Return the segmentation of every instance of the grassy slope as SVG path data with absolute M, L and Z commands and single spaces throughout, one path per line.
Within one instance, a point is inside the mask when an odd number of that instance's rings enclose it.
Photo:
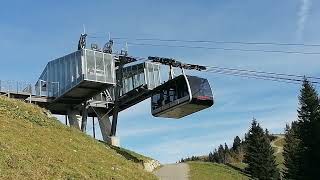
M 134 162 L 137 163 L 147 162 L 153 160 L 152 158 L 148 157 L 142 155 L 137 153 L 130 150 L 119 147 L 112 146 L 111 148 L 114 150 L 119 154 L 120 154 L 125 157 L 125 158 Z
M 27 178 L 32 179 L 157 179 L 151 174 L 143 171 L 139 165 L 128 160 L 114 150 L 84 134 L 74 129 L 65 126 L 59 122 L 54 118 L 48 118 L 43 109 L 35 106 L 18 101 L 0 97 L 0 179 L 23 179 Z
M 219 179 L 228 180 L 244 180 L 249 179 L 249 177 L 239 171 L 236 170 L 228 166 L 221 164 L 206 162 L 188 162 L 190 169 L 189 175 L 191 180 L 199 180 L 197 179 L 206 180 L 215 180 L 213 179 L 221 180 Z
M 284 167 L 283 163 L 284 163 L 283 151 L 283 147 L 285 142 L 284 135 L 277 135 L 277 137 L 273 142 L 272 144 L 275 151 L 276 163 L 277 161 L 278 167 L 281 171 Z
M 196 179 L 250 179 L 245 174 L 241 173 L 242 169 L 243 171 L 246 166 L 246 164 L 242 163 L 235 163 L 229 164 L 235 168 L 233 168 L 222 164 L 203 162 L 187 162 L 190 166 L 190 174 L 191 180 Z M 277 137 L 272 143 L 275 150 L 276 161 L 278 165 L 278 168 L 283 169 L 283 161 L 284 161 L 282 153 L 284 144 L 285 143 L 284 136 L 285 135 L 277 135 Z M 208 158 L 205 156 L 203 156 L 203 158 Z M 239 169 L 240 171 L 239 171 L 235 169 Z M 280 151 L 277 150 L 280 148 Z

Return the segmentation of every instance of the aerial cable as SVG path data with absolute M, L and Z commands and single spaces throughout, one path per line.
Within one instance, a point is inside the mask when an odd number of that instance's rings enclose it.
M 143 46 L 163 47 L 178 48 L 182 48 L 197 49 L 216 50 L 232 51 L 251 52 L 255 52 L 274 53 L 278 53 L 295 54 L 314 55 L 320 55 L 320 52 L 315 52 L 297 51 L 291 51 L 277 50 L 273 50 L 255 49 L 251 49 L 233 48 L 215 47 L 200 46 L 196 46 L 178 45 L 158 44 L 142 43 L 138 43 L 128 42 L 128 45 Z
M 293 74 L 277 73 L 274 72 L 260 71 L 243 69 L 231 68 L 215 66 L 195 65 L 192 66 L 200 66 L 205 68 L 203 69 L 195 69 L 203 72 L 224 73 L 229 74 L 231 73 L 235 75 L 253 76 L 255 77 L 272 79 L 289 81 L 294 82 L 298 82 L 298 83 L 302 82 L 304 78 L 310 79 L 313 81 L 309 81 L 313 83 L 319 84 L 320 82 L 314 80 L 320 80 L 320 77 L 310 76 L 306 76 Z M 185 67 L 193 64 L 184 63 L 174 60 L 181 63 L 181 68 L 188 68 L 189 67 Z M 134 58 L 143 60 L 145 63 L 145 61 L 149 61 L 150 59 L 146 59 L 142 57 L 134 57 Z M 169 58 L 160 58 L 160 59 L 169 61 L 169 60 L 173 60 L 175 59 Z M 157 61 L 156 62 L 167 65 L 165 62 Z M 153 57 L 153 59 L 157 58 L 159 59 L 159 57 Z M 151 60 L 154 63 L 154 59 L 153 61 Z
M 243 69 L 231 68 L 215 66 L 204 66 L 207 67 L 208 71 L 210 71 L 212 69 L 221 69 L 234 71 L 247 72 L 251 73 L 264 74 L 280 76 L 284 76 L 300 78 L 315 79 L 320 80 L 320 77 L 309 76 L 297 75 L 292 74 L 278 73 L 273 72 L 259 71 Z
M 303 81 L 303 78 L 311 79 L 320 80 L 320 77 L 306 76 L 290 74 L 279 73 L 250 70 L 242 69 L 230 68 L 214 66 L 203 66 L 207 69 L 204 71 L 209 72 L 246 77 L 263 79 L 279 81 L 284 82 L 288 82 L 293 83 L 291 82 L 299 83 Z M 320 54 L 320 52 L 313 52 L 291 51 L 274 50 L 254 49 L 228 48 L 218 47 L 193 46 L 179 45 L 154 44 L 141 43 L 127 43 L 131 45 L 152 46 L 174 47 L 183 48 L 211 49 L 237 51 L 243 51 L 266 52 L 279 53 L 302 54 Z M 189 42 L 210 42 L 215 43 L 213 42 L 224 43 L 234 43 L 257 44 L 262 44 L 285 45 L 291 45 L 312 46 L 319 46 L 316 44 L 301 44 L 279 43 L 267 43 L 263 42 L 259 43 L 253 42 L 238 42 L 216 41 L 184 40 L 169 39 L 143 38 L 137 38 L 134 40 L 142 40 L 149 41 L 156 40 L 160 41 Z M 148 61 L 148 59 L 139 57 L 132 57 L 139 61 Z M 310 82 L 319 84 L 320 82 L 316 81 L 312 81 Z M 130 39 L 128 38 L 112 38 L 115 39 Z M 183 64 L 189 66 L 191 64 Z M 200 70 L 203 71 L 203 69 Z
M 320 52 L 304 51 L 296 51 L 276 50 L 256 49 L 235 48 L 220 47 L 200 46 L 177 45 L 159 44 L 145 43 L 141 43 L 127 42 L 125 43 L 129 45 L 140 46 L 148 46 L 161 47 L 182 48 L 200 49 L 215 50 L 233 51 L 250 52 L 254 52 L 275 53 L 279 53 L 294 54 L 315 55 L 320 55 Z M 291 43 L 276 43 L 260 42 L 262 43 L 256 42 L 244 42 L 244 44 L 267 44 L 280 45 L 310 46 L 314 46 L 312 47 L 319 46 L 320 48 L 320 44 L 303 44 L 295 43 L 297 44 Z M 220 43 L 224 42 L 224 44 L 233 44 L 237 43 L 240 44 L 240 42 L 229 42 L 219 41 Z M 107 37 L 92 36 L 88 36 L 88 38 L 103 38 L 105 39 Z M 168 42 L 170 41 L 175 42 L 180 42 L 177 40 L 164 40 Z M 125 39 L 127 38 L 113 38 L 111 39 L 118 40 Z M 150 39 L 139 39 L 142 40 L 152 40 L 152 38 Z M 193 41 L 196 42 L 207 42 L 205 41 Z M 188 42 L 193 40 L 186 40 Z
M 225 71 L 221 70 L 219 71 L 207 71 L 210 73 L 222 74 L 226 75 L 230 75 L 242 77 L 252 78 L 257 79 L 270 80 L 280 82 L 292 83 L 297 84 L 301 84 L 299 80 L 298 81 L 284 78 L 280 78 L 265 76 L 249 74 L 241 73 L 237 72 Z M 318 82 L 312 82 L 315 83 L 320 83 Z
M 284 46 L 295 46 L 314 47 L 320 47 L 320 44 L 316 44 L 296 43 L 292 43 L 272 42 L 267 42 L 247 41 L 230 41 L 210 40 L 194 40 L 176 39 L 172 39 L 152 38 L 139 38 L 121 37 L 114 37 L 111 39 L 118 40 L 125 40 L 144 41 L 150 41 L 169 42 L 173 42 L 192 43 L 202 43 L 221 44 L 231 44 L 250 45 L 265 45 Z M 90 32 L 89 37 L 94 38 L 106 38 L 103 36 L 99 36 L 99 33 L 91 33 Z
M 239 77 L 245 77 L 249 79 L 267 80 L 270 81 L 279 82 L 293 84 L 298 84 L 300 85 L 301 83 L 289 81 L 279 80 L 277 79 L 267 78 L 252 76 L 238 74 L 226 72 L 210 72 L 212 73 L 225 75 L 229 75 Z
M 267 45 L 286 46 L 296 46 L 315 47 L 320 47 L 320 44 L 313 44 L 295 43 L 287 43 L 269 42 L 255 42 L 237 41 L 223 41 L 205 40 L 191 40 L 173 39 L 169 39 L 151 38 L 133 38 L 119 37 L 115 37 L 112 39 L 119 40 L 126 40 L 145 41 L 151 41 L 170 42 L 174 42 L 193 43 L 203 43 L 222 44 L 232 44 L 251 45 Z
M 244 76 L 250 78 L 248 77 L 263 79 L 265 78 L 269 80 L 274 80 L 278 81 L 294 83 L 301 84 L 301 82 L 304 80 L 300 79 L 294 79 L 283 77 L 278 77 L 263 75 L 252 74 L 248 73 L 244 73 L 231 71 L 220 70 L 217 70 L 213 71 L 208 71 L 206 72 L 215 73 L 229 75 L 240 76 Z M 316 84 L 320 84 L 320 82 L 316 81 L 309 81 L 312 83 Z
M 303 79 L 301 78 L 302 79 L 298 78 L 300 79 L 295 79 L 291 77 L 285 76 L 274 76 L 262 74 L 250 73 L 246 73 L 239 71 L 241 72 L 237 71 L 232 71 L 220 69 L 221 70 L 216 70 L 206 71 L 209 72 L 220 72 L 218 71 L 228 72 L 240 74 L 255 76 L 259 77 L 263 77 L 277 79 L 285 80 L 290 81 L 303 82 Z M 311 81 L 309 82 L 316 83 L 320 83 L 319 81 Z

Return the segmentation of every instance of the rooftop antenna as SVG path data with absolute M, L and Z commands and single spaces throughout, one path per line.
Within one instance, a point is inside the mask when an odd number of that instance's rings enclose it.
M 80 35 L 80 38 L 78 44 L 78 50 L 85 49 L 86 47 L 86 40 L 87 34 L 86 33 L 85 26 L 83 23 L 83 34 Z
M 108 31 L 109 41 L 104 45 L 103 50 L 104 53 L 108 53 L 112 54 L 113 50 L 112 48 L 114 43 L 112 39 L 111 38 L 111 33 L 109 32 Z
M 83 34 L 86 34 L 86 31 L 85 24 L 83 24 Z
M 125 46 L 125 50 L 128 54 L 128 43 L 126 41 Z
M 112 33 L 108 32 L 109 42 L 111 39 L 111 34 Z

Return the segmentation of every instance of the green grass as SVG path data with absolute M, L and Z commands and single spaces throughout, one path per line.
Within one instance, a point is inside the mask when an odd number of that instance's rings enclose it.
M 215 180 L 215 179 L 219 180 L 223 179 L 224 180 L 245 180 L 249 179 L 249 177 L 240 171 L 226 165 L 214 163 L 206 162 L 188 162 L 190 169 L 189 175 L 191 180 Z
M 278 136 L 277 140 L 276 138 L 274 144 L 277 146 L 283 147 L 285 143 L 285 141 L 284 137 L 280 137 L 280 139 Z
M 243 170 L 247 167 L 247 164 L 240 162 L 236 163 L 231 163 L 230 165 L 236 168 Z
M 135 162 L 147 162 L 154 159 L 151 159 L 153 158 L 147 157 L 142 155 L 127 149 L 119 147 L 114 147 L 113 145 L 112 149 L 113 149 L 119 153 L 120 154 L 127 158 L 129 160 L 131 160 Z
M 283 135 L 278 135 L 276 139 L 273 142 L 273 143 L 275 146 L 273 148 L 276 153 L 279 148 L 280 146 L 282 149 L 285 143 L 285 140 Z M 278 168 L 281 170 L 283 170 L 284 166 L 283 164 L 284 162 L 283 152 L 279 152 L 281 153 L 277 153 L 274 154 L 276 158 L 276 163 L 278 164 Z
M 144 171 L 138 164 L 128 160 L 122 155 L 115 150 L 95 140 L 89 136 L 75 129 L 67 127 L 61 123 L 55 118 L 48 118 L 44 109 L 19 101 L 0 97 L 0 179 L 156 179 L 155 176 Z

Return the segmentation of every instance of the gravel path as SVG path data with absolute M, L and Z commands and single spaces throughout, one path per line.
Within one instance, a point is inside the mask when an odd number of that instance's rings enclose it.
M 278 146 L 274 143 L 284 138 L 283 136 L 275 135 L 279 138 L 275 141 L 272 141 L 271 144 L 272 147 L 276 147 L 277 149 L 275 153 L 275 154 L 280 153 L 284 152 L 283 151 L 283 147 Z
M 161 180 L 188 180 L 188 176 L 189 168 L 188 164 L 184 163 L 179 163 L 175 164 L 170 164 L 164 165 L 159 169 L 154 172 L 155 175 Z

